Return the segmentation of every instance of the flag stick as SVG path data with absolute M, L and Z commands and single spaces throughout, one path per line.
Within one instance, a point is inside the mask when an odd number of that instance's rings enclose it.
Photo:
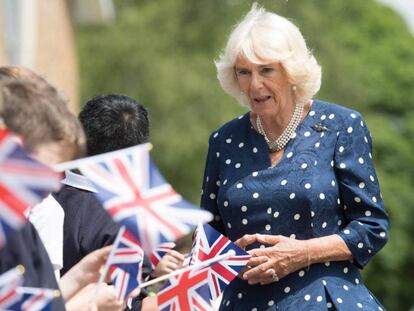
M 119 230 L 119 231 L 113 244 L 113 246 L 106 262 L 102 272 L 98 281 L 96 284 L 95 290 L 92 297 L 91 302 L 94 302 L 96 299 L 99 291 L 99 287 L 100 285 L 104 280 L 108 272 L 110 265 L 111 265 L 115 250 L 116 250 L 120 242 L 121 237 L 125 230 L 125 226 L 122 226 Z
M 119 154 L 125 154 L 125 151 L 129 149 L 138 148 L 145 148 L 149 150 L 153 149 L 152 148 L 152 144 L 150 143 L 146 143 L 144 144 L 138 145 L 131 147 L 114 151 L 106 153 L 96 155 L 71 161 L 64 162 L 56 165 L 52 166 L 55 171 L 61 172 L 66 170 L 70 170 L 79 168 L 79 166 L 84 165 L 87 163 L 92 163 L 106 159 L 111 158 L 116 155 Z
M 218 256 L 202 262 L 183 268 L 172 272 L 149 281 L 140 284 L 138 288 L 143 288 L 162 281 L 182 273 L 186 272 L 190 270 L 195 270 L 202 269 L 214 263 L 228 258 L 236 255 L 235 251 L 234 250 L 230 250 L 226 253 Z

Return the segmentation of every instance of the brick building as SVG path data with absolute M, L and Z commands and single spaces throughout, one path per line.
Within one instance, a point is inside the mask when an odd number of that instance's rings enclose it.
M 114 17 L 114 12 L 112 0 L 0 0 L 0 65 L 13 64 L 25 66 L 44 76 L 50 82 L 65 93 L 68 98 L 71 110 L 76 113 L 79 107 L 79 73 L 74 36 L 73 22 L 94 23 L 101 23 L 111 21 Z

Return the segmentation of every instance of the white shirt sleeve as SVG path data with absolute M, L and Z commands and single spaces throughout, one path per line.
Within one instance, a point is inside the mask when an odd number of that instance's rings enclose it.
M 43 201 L 31 208 L 28 216 L 30 221 L 31 221 L 37 230 L 42 242 L 43 243 L 51 261 L 57 280 L 59 280 L 60 276 L 59 270 L 63 267 L 63 234 L 64 210 L 52 195 L 48 195 Z

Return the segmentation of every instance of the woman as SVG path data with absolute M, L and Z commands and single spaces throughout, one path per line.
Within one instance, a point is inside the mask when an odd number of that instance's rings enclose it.
M 371 155 L 371 139 L 368 129 L 359 113 L 337 105 L 312 99 L 320 87 L 321 69 L 309 51 L 299 30 L 291 22 L 284 18 L 253 5 L 252 9 L 231 33 L 224 53 L 216 63 L 219 81 L 224 90 L 250 109 L 248 113 L 229 122 L 213 133 L 210 138 L 203 188 L 202 206 L 216 215 L 213 226 L 243 247 L 247 248 L 252 257 L 244 274 L 229 284 L 223 295 L 221 310 L 359 310 L 384 310 L 382 306 L 363 284 L 359 271 L 384 245 L 388 238 L 388 217 L 385 211 Z

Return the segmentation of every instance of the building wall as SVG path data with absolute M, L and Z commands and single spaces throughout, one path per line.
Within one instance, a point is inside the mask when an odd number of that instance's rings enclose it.
M 36 2 L 35 8 L 36 14 L 35 23 L 36 31 L 34 31 L 35 37 L 33 65 L 31 69 L 45 77 L 49 82 L 63 92 L 68 97 L 70 109 L 76 114 L 79 110 L 78 106 L 79 98 L 79 82 L 78 63 L 74 38 L 73 28 L 69 12 L 68 4 L 66 0 L 31 0 Z M 5 43 L 2 29 L 3 24 L 0 19 L 0 62 L 3 66 L 9 64 L 9 60 L 5 52 Z M 0 0 L 0 6 L 2 1 Z
M 5 41 L 3 27 L 4 23 L 3 18 L 3 14 L 0 14 L 0 65 L 7 64 L 8 62 L 8 58 L 6 54 L 5 45 Z M 0 0 L 0 13 L 2 9 L 2 1 Z

